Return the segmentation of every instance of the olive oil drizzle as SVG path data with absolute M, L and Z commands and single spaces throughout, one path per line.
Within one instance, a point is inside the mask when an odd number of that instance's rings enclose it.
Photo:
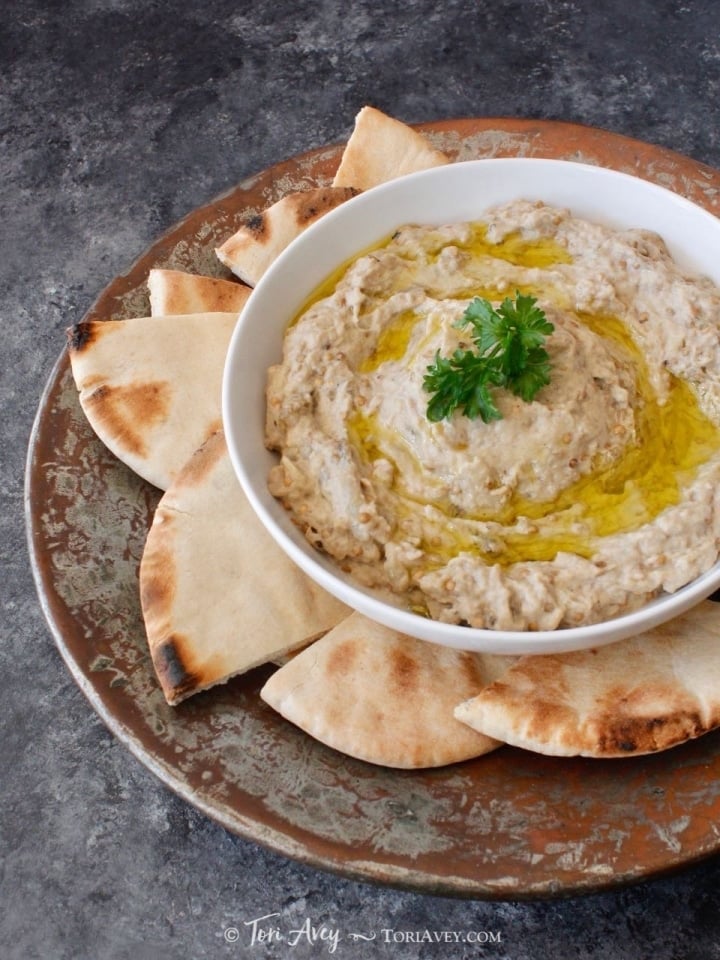
M 376 369 L 386 361 L 400 361 L 406 354 L 415 326 L 421 318 L 421 314 L 414 310 L 405 310 L 399 314 L 382 330 L 372 353 L 360 363 L 359 368 L 360 373 L 369 373 Z
M 468 252 L 473 258 L 488 257 L 501 260 L 525 268 L 547 268 L 559 264 L 572 262 L 572 257 L 566 248 L 552 238 L 527 238 L 517 231 L 510 233 L 498 242 L 489 241 L 487 237 L 487 224 L 480 222 L 470 223 L 470 237 L 464 241 L 454 241 L 453 245 Z
M 422 469 L 410 446 L 397 431 L 378 422 L 377 417 L 358 411 L 348 421 L 348 440 L 365 463 L 387 458 L 396 469 L 391 493 L 396 502 L 392 505 L 402 527 L 431 529 L 420 545 L 426 553 L 425 570 L 443 566 L 454 556 L 465 551 L 502 565 L 531 560 L 552 560 L 561 551 L 589 558 L 595 552 L 597 538 L 637 529 L 680 500 L 683 487 L 720 446 L 720 429 L 703 414 L 690 385 L 671 376 L 667 398 L 661 404 L 652 388 L 642 353 L 621 317 L 576 313 L 576 318 L 600 336 L 610 338 L 628 353 L 635 367 L 640 400 L 635 412 L 637 439 L 615 463 L 597 466 L 550 501 L 540 503 L 516 497 L 502 510 L 490 515 L 458 516 L 456 509 L 439 495 L 437 500 L 423 501 L 412 498 L 403 482 L 398 458 L 418 471 Z M 519 267 L 544 269 L 572 262 L 571 254 L 556 241 L 548 238 L 528 239 L 515 232 L 496 244 L 487 240 L 487 224 L 473 223 L 467 240 L 430 239 L 419 256 L 432 263 L 448 245 L 461 249 L 474 261 L 488 257 L 503 260 Z M 401 362 L 406 355 L 417 323 L 427 318 L 420 311 L 408 310 L 399 314 L 382 332 L 371 354 L 358 366 L 361 373 L 370 373 L 386 362 Z M 346 262 L 318 287 L 302 309 L 332 294 L 350 264 Z M 553 298 L 552 281 L 538 278 L 520 291 Z M 497 302 L 508 292 L 480 284 L 466 296 L 482 296 Z M 476 533 L 477 522 L 489 524 L 490 532 Z M 532 521 L 542 521 L 542 533 L 533 527 Z M 387 246 L 392 237 L 373 249 Z
M 412 449 L 397 432 L 378 423 L 375 416 L 357 412 L 348 423 L 350 441 L 365 463 L 385 458 L 396 468 L 392 492 L 398 517 L 422 513 L 422 525 L 433 527 L 432 543 L 424 543 L 425 551 L 440 564 L 460 552 L 478 553 L 487 562 L 506 564 L 529 560 L 551 560 L 561 551 L 588 558 L 594 553 L 596 538 L 632 531 L 653 520 L 664 509 L 679 502 L 683 486 L 691 480 L 697 468 L 720 448 L 720 431 L 700 410 L 690 385 L 674 377 L 671 381 L 667 401 L 659 404 L 645 378 L 641 377 L 641 403 L 637 413 L 638 438 L 615 463 L 596 469 L 577 480 L 551 501 L 539 502 L 515 497 L 499 512 L 458 516 L 457 509 L 441 498 L 417 501 L 402 483 L 403 470 L 397 460 L 401 454 L 404 468 L 414 460 Z M 492 524 L 494 532 L 479 539 L 472 528 L 478 523 Z M 518 520 L 542 521 L 542 534 L 531 525 L 528 533 L 518 528 Z M 425 509 L 430 504 L 438 514 L 437 522 L 432 520 Z M 422 469 L 415 459 L 414 470 Z

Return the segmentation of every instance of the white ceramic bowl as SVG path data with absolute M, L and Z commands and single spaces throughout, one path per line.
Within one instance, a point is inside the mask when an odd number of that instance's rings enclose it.
M 680 196 L 648 182 L 610 170 L 572 162 L 537 159 L 489 159 L 452 164 L 404 177 L 367 191 L 329 213 L 295 240 L 278 258 L 256 286 L 241 315 L 229 348 L 223 386 L 223 419 L 231 460 L 246 494 L 266 529 L 304 572 L 345 603 L 377 621 L 411 635 L 452 647 L 505 654 L 561 652 L 601 645 L 643 632 L 689 609 L 720 586 L 720 563 L 675 594 L 659 597 L 633 613 L 590 626 L 549 631 L 497 631 L 439 623 L 385 603 L 347 578 L 331 560 L 311 547 L 267 488 L 267 475 L 275 457 L 264 446 L 266 368 L 280 360 L 282 340 L 287 325 L 314 289 L 340 264 L 392 233 L 395 228 L 410 222 L 431 225 L 481 219 L 487 207 L 518 198 L 535 199 L 571 209 L 577 215 L 618 228 L 639 227 L 660 232 L 677 262 L 720 282 L 720 220 Z

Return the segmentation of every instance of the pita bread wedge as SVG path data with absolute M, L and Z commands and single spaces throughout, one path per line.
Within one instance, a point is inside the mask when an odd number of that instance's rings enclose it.
M 328 212 L 359 193 L 353 186 L 340 188 L 326 187 L 291 193 L 281 199 L 258 215 L 247 218 L 236 232 L 215 250 L 218 259 L 246 284 L 254 287 L 270 265 L 285 248 L 311 224 Z
M 149 533 L 140 566 L 141 605 L 153 664 L 168 703 L 175 705 L 189 696 L 287 653 L 327 630 L 349 614 L 346 607 L 316 586 L 289 560 L 265 530 L 246 499 L 232 469 L 223 434 L 218 431 L 191 458 L 159 502 Z
M 559 655 L 521 657 L 500 679 L 455 709 L 456 718 L 489 736 L 532 751 L 555 756 L 624 757 L 658 752 L 704 734 L 720 724 L 720 618 L 717 606 L 707 601 L 679 618 L 639 636 L 601 648 Z
M 449 158 L 430 144 L 422 135 L 403 122 L 390 117 L 373 107 L 364 106 L 357 115 L 353 132 L 348 141 L 333 181 L 335 187 L 354 186 L 360 190 L 365 190 L 404 175 L 449 163 Z
M 221 424 L 221 384 L 226 352 L 237 318 L 236 313 L 204 313 L 169 317 L 135 318 L 119 321 L 83 321 L 68 331 L 69 357 L 82 408 L 97 435 L 118 458 L 147 481 L 165 490 L 191 455 Z
M 354 613 L 274 673 L 261 690 L 261 697 L 285 718 L 321 742 L 348 755 L 379 765 L 406 769 L 441 766 L 484 754 L 497 747 L 497 742 L 455 721 L 452 710 L 462 690 L 471 695 L 486 684 L 481 656 L 432 645 L 398 633 Z
M 212 312 L 230 312 L 239 313 L 250 295 L 252 289 L 234 281 L 183 272 L 176 270 L 154 268 L 149 271 L 147 280 L 150 299 L 150 311 L 152 316 L 165 316 Z

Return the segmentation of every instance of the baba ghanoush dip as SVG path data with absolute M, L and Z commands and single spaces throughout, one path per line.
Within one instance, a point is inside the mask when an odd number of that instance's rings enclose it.
M 660 236 L 641 229 L 615 230 L 538 202 L 518 201 L 491 210 L 482 221 L 435 227 L 407 225 L 388 241 L 346 265 L 320 288 L 286 332 L 282 361 L 268 372 L 266 441 L 280 456 L 269 477 L 269 487 L 315 547 L 329 555 L 361 585 L 378 590 L 384 599 L 437 620 L 491 629 L 544 630 L 594 623 L 633 610 L 661 592 L 672 592 L 714 565 L 720 546 L 720 291 L 709 279 L 688 274 L 674 262 Z M 517 294 L 534 297 L 553 328 L 546 340 L 550 377 L 530 402 L 499 386 L 491 389 L 500 417 L 487 422 L 458 410 L 439 421 L 429 419 L 425 376 L 436 358 L 470 346 L 469 331 L 456 324 L 476 296 L 496 305 Z

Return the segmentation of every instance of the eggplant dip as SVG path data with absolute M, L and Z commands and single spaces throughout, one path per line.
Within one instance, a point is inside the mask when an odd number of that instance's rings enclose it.
M 482 222 L 434 227 L 407 225 L 379 248 L 357 258 L 326 283 L 286 332 L 282 361 L 268 372 L 266 440 L 280 456 L 268 483 L 310 541 L 362 585 L 419 614 L 452 623 L 502 630 L 545 630 L 593 623 L 631 611 L 661 592 L 672 592 L 714 565 L 720 545 L 720 292 L 710 280 L 681 271 L 658 235 L 639 229 L 616 231 L 537 202 L 517 201 L 492 210 Z M 519 340 L 502 339 L 512 327 Z

